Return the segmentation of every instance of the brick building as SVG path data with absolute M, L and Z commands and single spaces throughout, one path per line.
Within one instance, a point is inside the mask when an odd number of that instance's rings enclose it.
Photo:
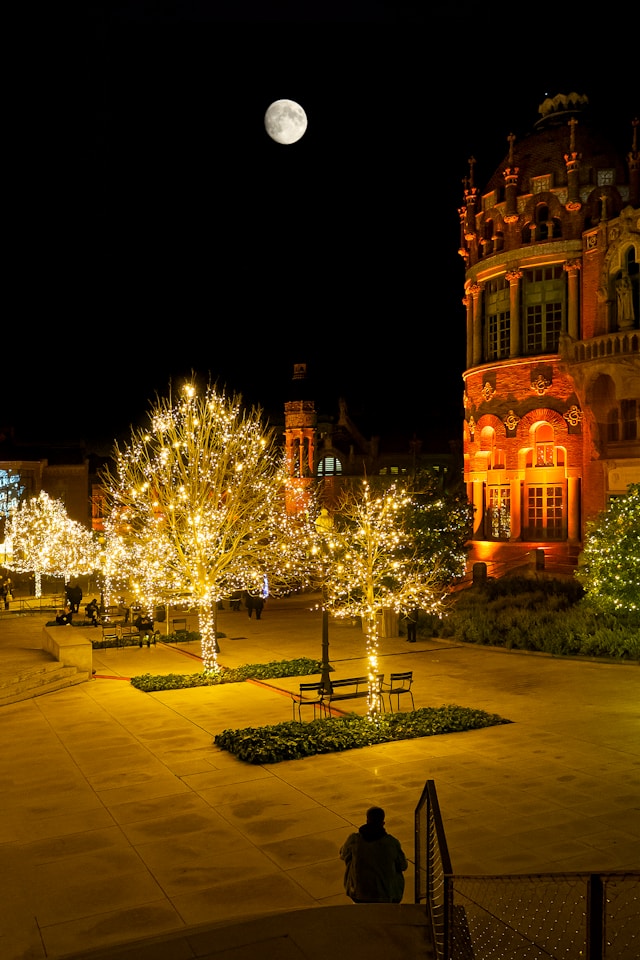
M 460 215 L 460 252 L 465 264 L 464 296 L 467 352 L 464 379 L 464 479 L 476 514 L 470 563 L 482 560 L 496 576 L 542 548 L 549 560 L 574 566 L 583 542 L 586 521 L 605 508 L 610 498 L 624 493 L 630 483 L 640 481 L 640 161 L 637 120 L 630 119 L 627 131 L 618 131 L 622 149 L 603 134 L 585 96 L 572 93 L 545 100 L 531 132 L 521 140 L 510 134 L 507 156 L 482 189 L 473 182 L 475 161 L 471 158 Z
M 284 446 L 289 478 L 287 488 L 288 509 L 294 512 L 300 509 L 310 492 L 320 487 L 320 498 L 327 504 L 335 503 L 344 485 L 355 479 L 378 477 L 393 483 L 396 479 L 410 484 L 418 472 L 428 472 L 437 478 L 442 490 L 456 485 L 461 474 L 459 443 L 452 442 L 448 451 L 428 451 L 420 438 L 389 434 L 366 436 L 351 418 L 345 400 L 339 399 L 337 417 L 316 409 L 314 386 L 309 377 L 306 363 L 295 364 L 287 401 L 284 405 Z

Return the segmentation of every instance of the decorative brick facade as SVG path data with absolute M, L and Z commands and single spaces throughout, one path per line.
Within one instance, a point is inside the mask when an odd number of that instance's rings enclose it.
M 475 162 L 472 158 L 460 212 L 460 253 L 465 263 L 467 366 L 465 373 L 464 474 L 469 498 L 476 508 L 470 567 L 478 560 L 488 561 L 495 576 L 528 560 L 540 547 L 574 565 L 583 542 L 586 522 L 640 478 L 640 159 L 637 121 L 629 124 L 626 149 L 611 145 L 590 116 L 587 97 L 569 93 L 544 102 L 532 133 L 519 141 L 511 134 L 508 155 L 481 193 L 474 183 Z

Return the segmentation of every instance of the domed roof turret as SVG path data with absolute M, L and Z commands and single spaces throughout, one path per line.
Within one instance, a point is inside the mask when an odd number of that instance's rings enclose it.
M 581 185 L 597 185 L 596 171 L 600 169 L 616 170 L 613 182 L 619 185 L 629 183 L 623 150 L 615 146 L 609 133 L 592 117 L 587 96 L 573 93 L 547 98 L 538 109 L 540 116 L 532 130 L 521 139 L 512 136 L 511 147 L 485 186 L 480 188 L 482 192 L 503 191 L 505 168 L 518 167 L 518 193 L 533 193 L 532 180 L 537 177 L 552 175 L 554 188 L 562 187 L 568 183 L 567 159 L 574 153 L 580 165 L 579 181 Z

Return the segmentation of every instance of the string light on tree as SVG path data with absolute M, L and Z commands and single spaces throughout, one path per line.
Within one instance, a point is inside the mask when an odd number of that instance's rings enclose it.
M 90 531 L 81 524 L 68 518 L 63 501 L 50 498 L 43 490 L 38 496 L 22 502 L 12 515 L 9 525 L 9 535 L 12 553 L 6 564 L 8 568 L 18 572 L 34 573 L 36 598 L 42 594 L 42 575 L 61 576 L 67 581 L 71 577 L 92 572 L 99 566 L 99 549 Z
M 584 550 L 580 557 L 575 576 L 583 584 L 589 604 L 606 612 L 640 618 L 640 483 L 629 485 L 626 495 L 611 500 L 607 509 L 587 525 Z
M 379 665 L 380 621 L 386 609 L 404 615 L 418 607 L 432 613 L 441 613 L 443 606 L 443 577 L 437 563 L 430 565 L 418 548 L 406 522 L 406 511 L 411 501 L 409 494 L 393 485 L 378 496 L 373 495 L 369 483 L 363 480 L 360 489 L 348 489 L 340 500 L 334 514 L 332 527 L 321 523 L 317 528 L 318 536 L 330 538 L 332 548 L 322 557 L 326 567 L 324 585 L 324 605 L 337 617 L 362 619 L 365 641 L 369 684 L 368 707 L 370 716 L 380 708 L 376 694 Z
M 283 507 L 286 472 L 274 431 L 264 428 L 261 409 L 243 410 L 240 396 L 228 397 L 210 384 L 200 395 L 193 383 L 187 383 L 179 399 L 159 398 L 149 411 L 150 429 L 134 431 L 129 445 L 114 448 L 114 469 L 103 477 L 114 528 L 126 543 L 129 555 L 135 557 L 137 576 L 149 599 L 189 596 L 197 609 L 204 672 L 218 672 L 218 650 L 215 615 L 217 604 L 238 589 L 261 590 L 266 575 L 274 586 L 292 577 L 293 564 L 286 565 L 292 544 Z

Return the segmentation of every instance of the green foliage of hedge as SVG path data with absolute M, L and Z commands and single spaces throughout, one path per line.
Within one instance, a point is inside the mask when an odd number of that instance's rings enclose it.
M 255 764 L 272 763 L 364 747 L 382 743 L 478 729 L 512 722 L 497 715 L 474 709 L 447 704 L 439 708 L 425 708 L 405 713 L 378 714 L 372 717 L 355 715 L 302 722 L 292 721 L 258 728 L 228 729 L 215 736 L 213 744 L 246 762 Z
M 178 689 L 242 682 L 251 679 L 268 679 L 317 674 L 322 671 L 322 665 L 320 661 L 308 657 L 285 661 L 274 661 L 264 664 L 246 664 L 236 668 L 221 668 L 219 672 L 210 674 L 202 673 L 184 675 L 178 674 L 156 675 L 146 674 L 131 678 L 131 685 L 144 692 Z
M 446 617 L 442 619 L 421 613 L 418 626 L 418 635 L 455 639 L 465 642 L 547 653 L 559 656 L 585 656 L 624 660 L 640 660 L 640 630 L 632 612 L 607 613 L 597 609 L 584 594 L 583 587 L 576 581 L 538 574 L 534 576 L 505 577 L 473 586 L 453 596 Z

